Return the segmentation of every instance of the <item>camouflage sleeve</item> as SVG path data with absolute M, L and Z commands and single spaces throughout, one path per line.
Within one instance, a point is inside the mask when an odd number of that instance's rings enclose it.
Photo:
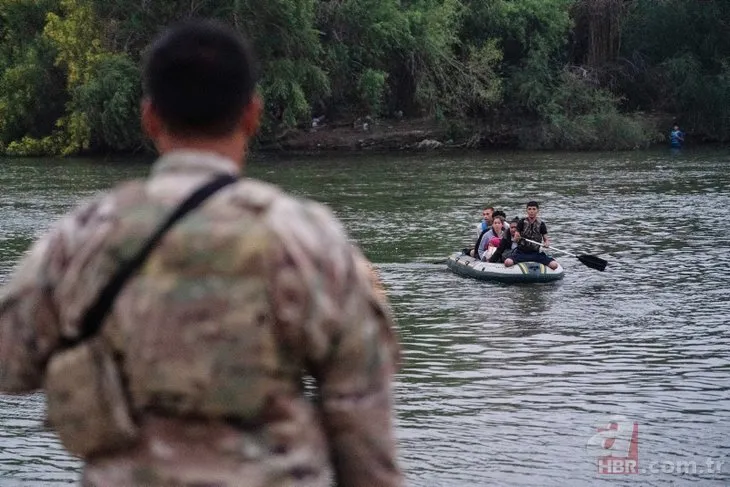
M 67 266 L 72 250 L 86 235 L 90 215 L 94 213 L 96 206 L 95 202 L 89 202 L 70 215 L 59 221 L 48 234 L 35 242 L 16 268 L 9 282 L 0 293 L 0 391 L 11 392 L 28 392 L 41 387 L 47 361 L 59 343 L 60 333 L 59 312 L 57 304 L 57 289 Z
M 59 275 L 58 268 L 64 262 L 58 251 L 62 250 L 61 232 L 56 229 L 35 243 L 16 269 L 9 284 L 5 286 L 0 297 L 0 391 L 11 392 L 25 392 L 34 390 L 41 386 L 46 361 L 57 344 L 59 336 L 56 307 L 53 300 L 54 278 Z
M 346 243 L 343 231 L 341 239 L 336 235 L 331 236 L 328 259 L 322 265 L 324 287 L 313 300 L 318 305 L 312 314 L 315 318 L 308 327 L 309 343 L 314 344 L 324 336 L 327 343 L 307 347 L 310 366 L 318 384 L 323 418 L 331 446 L 331 453 L 339 485 L 351 487 L 386 487 L 402 485 L 403 481 L 397 462 L 393 418 L 392 382 L 399 358 L 399 350 L 394 330 L 394 323 L 384 293 L 373 284 L 380 283 L 370 265 L 358 250 Z

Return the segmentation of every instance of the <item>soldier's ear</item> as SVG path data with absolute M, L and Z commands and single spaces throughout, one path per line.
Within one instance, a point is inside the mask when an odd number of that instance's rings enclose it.
M 154 106 L 149 98 L 144 98 L 141 103 L 141 122 L 144 133 L 154 142 L 158 139 L 162 131 L 163 125 L 161 120 Z
M 243 112 L 241 122 L 244 133 L 248 138 L 253 137 L 256 133 L 258 131 L 263 110 L 263 101 L 258 93 L 254 93 L 254 94 Z

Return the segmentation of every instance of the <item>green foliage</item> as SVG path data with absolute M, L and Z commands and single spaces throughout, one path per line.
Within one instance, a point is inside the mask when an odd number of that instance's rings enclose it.
M 640 118 L 622 114 L 618 111 L 619 100 L 609 92 L 583 76 L 581 71 L 576 72 L 565 69 L 560 75 L 548 98 L 539 106 L 540 120 L 536 125 L 522 130 L 519 136 L 520 144 L 526 148 L 604 149 L 635 149 L 660 140 L 649 126 Z
M 503 73 L 504 106 L 511 112 L 527 117 L 537 117 L 543 121 L 561 110 L 559 92 L 565 80 L 561 77 L 565 66 L 565 52 L 572 25 L 570 14 L 574 0 L 527 0 L 518 2 L 507 0 L 490 0 L 486 1 L 472 0 L 471 5 L 472 11 L 465 22 L 462 35 L 466 38 L 491 39 L 497 49 L 501 47 L 503 54 L 498 71 Z
M 401 115 L 442 119 L 455 137 L 474 121 L 520 123 L 522 144 L 531 147 L 596 148 L 635 148 L 656 140 L 656 132 L 641 122 L 641 112 L 658 111 L 676 118 L 689 133 L 698 132 L 712 140 L 730 140 L 730 38 L 725 27 L 730 19 L 730 2 L 723 0 L 375 0 L 176 0 L 160 1 L 102 0 L 0 0 L 0 151 L 15 154 L 70 154 L 87 151 L 135 151 L 144 145 L 139 127 L 140 61 L 144 49 L 162 26 L 187 17 L 217 17 L 247 33 L 256 51 L 262 75 L 259 89 L 265 100 L 264 133 L 269 135 L 296 126 L 309 125 L 311 116 L 327 115 L 327 119 Z
M 572 24 L 569 11 L 575 0 L 468 0 L 469 13 L 464 20 L 462 30 L 462 39 L 479 44 L 491 39 L 498 39 L 504 54 L 504 61 L 507 66 L 520 66 L 531 56 L 553 56 L 565 47 Z
M 728 81 L 728 66 L 730 62 L 730 38 L 727 34 L 727 24 L 730 17 L 730 2 L 723 0 L 708 0 L 700 2 L 636 0 L 625 22 L 622 51 L 627 60 L 626 67 L 619 72 L 620 87 L 627 95 L 632 106 L 642 109 L 653 109 L 670 113 L 687 131 L 703 133 L 706 138 L 724 141 L 730 140 L 730 85 Z
M 271 0 L 264 2 L 256 0 L 240 0 L 234 3 L 231 13 L 234 22 L 251 38 L 261 64 L 262 77 L 260 86 L 267 107 L 264 123 L 265 131 L 291 127 L 309 120 L 313 105 L 325 98 L 330 92 L 329 79 L 320 64 L 323 51 L 318 32 L 315 28 L 315 9 L 318 2 L 314 0 Z
M 691 53 L 703 68 L 716 73 L 722 69 L 723 60 L 730 56 L 730 37 L 727 30 L 727 23 L 730 18 L 730 3 L 725 0 L 686 1 L 682 0 L 635 0 L 624 23 L 622 49 L 625 54 L 639 53 L 654 65 L 671 58 Z
M 409 16 L 412 39 L 407 58 L 411 60 L 406 77 L 411 79 L 415 89 L 414 102 L 428 111 L 446 116 L 464 116 L 471 112 L 482 111 L 501 97 L 501 81 L 495 71 L 496 66 L 503 56 L 492 39 L 477 45 L 462 42 L 459 38 L 459 29 L 467 11 L 462 3 L 457 0 L 447 0 L 442 2 L 424 1 L 420 4 L 421 9 L 409 10 Z
M 56 1 L 6 1 L 0 1 L 0 146 L 6 146 L 11 142 L 26 135 L 33 137 L 41 136 L 48 133 L 53 129 L 56 118 L 62 113 L 64 104 L 67 97 L 63 80 L 63 73 L 54 66 L 55 56 L 54 48 L 42 35 L 47 13 L 58 5 Z
M 291 127 L 302 121 L 306 120 L 310 115 L 310 103 L 308 97 L 308 92 L 323 96 L 329 88 L 326 76 L 321 69 L 306 62 L 287 59 L 280 59 L 269 63 L 261 81 L 261 91 L 267 105 L 267 117 L 265 121 L 270 128 L 280 123 L 286 127 Z
M 724 141 L 730 139 L 730 57 L 725 61 L 717 74 L 711 73 L 701 69 L 699 59 L 688 53 L 683 55 L 671 58 L 660 64 L 656 69 L 662 78 L 660 94 L 674 112 L 680 114 L 683 124 L 711 138 Z
M 548 103 L 541 107 L 542 114 L 549 118 L 558 114 L 569 117 L 573 117 L 609 111 L 617 106 L 619 100 L 609 92 L 597 85 L 590 79 L 583 76 L 581 71 L 573 71 L 566 69 L 559 75 L 557 84 Z
M 360 94 L 360 98 L 371 115 L 379 115 L 382 108 L 382 103 L 386 86 L 387 73 L 380 71 L 367 68 L 360 76 L 358 83 L 358 90 Z
M 25 49 L 34 42 L 43 29 L 48 12 L 55 11 L 58 7 L 58 0 L 0 0 L 0 68 L 4 68 L 13 62 L 26 56 Z
M 556 115 L 547 121 L 541 122 L 534 126 L 526 126 L 520 129 L 518 136 L 520 147 L 528 149 L 558 149 L 581 150 L 629 150 L 647 147 L 651 143 L 662 141 L 662 135 L 653 131 L 646 121 L 638 117 L 620 114 L 616 109 L 606 109 L 605 111 L 572 117 L 568 117 L 564 115 Z
M 89 81 L 90 75 L 96 64 L 104 55 L 100 39 L 100 32 L 101 28 L 98 24 L 89 0 L 60 0 L 62 14 L 49 12 L 43 34 L 57 47 L 57 53 L 56 64 L 66 67 L 68 87 L 72 89 Z
M 0 97 L 0 113 L 6 121 L 0 128 L 0 135 L 7 144 L 7 153 L 23 155 L 63 155 L 76 153 L 89 149 L 90 130 L 87 113 L 73 110 L 76 93 L 91 81 L 91 72 L 104 54 L 98 39 L 99 27 L 88 2 L 84 0 L 60 0 L 52 11 L 45 12 L 45 24 L 40 25 L 37 6 L 16 5 L 16 18 L 32 19 L 33 34 L 32 47 L 25 51 L 26 59 L 21 59 L 16 55 L 4 69 L 1 84 L 7 97 Z M 43 123 L 34 129 L 25 127 L 40 118 Z M 24 16 L 18 13 L 26 7 Z
M 63 76 L 53 64 L 54 60 L 53 51 L 48 44 L 39 39 L 34 39 L 23 54 L 25 58 L 19 58 L 0 73 L 0 141 L 5 144 L 25 135 L 34 137 L 49 133 L 54 126 L 55 118 L 61 114 L 66 97 L 63 88 Z
M 329 77 L 331 84 L 331 100 L 329 109 L 330 113 L 349 111 L 369 111 L 368 101 L 364 99 L 361 86 L 363 78 L 371 84 L 375 80 L 373 76 L 363 74 L 368 70 L 384 73 L 387 81 L 396 81 L 400 78 L 391 76 L 394 65 L 399 64 L 399 47 L 412 43 L 409 29 L 408 18 L 397 0 L 344 0 L 340 2 L 318 2 L 316 17 L 316 24 L 320 32 L 324 51 L 323 66 Z M 383 97 L 391 90 L 384 86 Z
M 54 152 L 64 156 L 86 151 L 90 148 L 91 130 L 88 113 L 76 110 L 76 98 L 81 89 L 91 82 L 92 74 L 97 65 L 104 57 L 105 53 L 101 45 L 100 36 L 101 27 L 97 20 L 89 0 L 60 0 L 60 13 L 50 12 L 47 16 L 43 34 L 55 48 L 56 56 L 55 65 L 62 68 L 66 74 L 66 87 L 72 99 L 66 108 L 66 114 L 57 120 L 56 129 L 49 139 L 53 141 Z M 45 139 L 40 145 L 45 148 L 52 143 Z M 29 140 L 26 145 L 33 146 Z
M 49 156 L 58 155 L 61 143 L 55 136 L 50 136 L 39 138 L 24 136 L 18 141 L 11 142 L 6 148 L 5 153 L 10 156 Z
M 325 66 L 332 82 L 332 103 L 359 111 L 363 109 L 369 113 L 403 111 L 411 115 L 425 113 L 435 115 L 464 116 L 469 112 L 480 112 L 501 97 L 501 80 L 494 70 L 502 57 L 494 39 L 474 45 L 462 42 L 459 33 L 462 21 L 468 13 L 460 0 L 426 0 L 412 1 L 405 7 L 395 0 L 346 0 L 341 2 L 321 2 L 317 16 L 325 47 Z
M 91 75 L 89 82 L 78 89 L 74 102 L 75 112 L 85 114 L 90 128 L 90 148 L 95 149 L 107 148 L 117 151 L 133 151 L 139 149 L 142 136 L 139 123 L 135 122 L 139 119 L 139 102 L 141 95 L 141 84 L 139 68 L 125 55 L 110 55 L 97 63 Z

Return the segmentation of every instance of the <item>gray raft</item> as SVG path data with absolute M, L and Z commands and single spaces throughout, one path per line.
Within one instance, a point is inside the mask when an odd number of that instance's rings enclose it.
M 564 270 L 559 263 L 557 270 L 552 270 L 548 266 L 535 262 L 528 262 L 520 263 L 508 268 L 500 263 L 493 263 L 483 262 L 460 252 L 456 252 L 447 259 L 447 267 L 457 274 L 482 280 L 513 283 L 518 282 L 528 283 L 537 282 L 550 282 L 564 278 Z

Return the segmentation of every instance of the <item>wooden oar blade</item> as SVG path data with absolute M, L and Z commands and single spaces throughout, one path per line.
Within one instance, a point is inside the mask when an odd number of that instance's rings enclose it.
M 604 271 L 608 263 L 607 261 L 598 257 L 591 255 L 580 255 L 576 257 L 582 262 L 582 263 L 588 267 L 595 269 L 599 271 Z

